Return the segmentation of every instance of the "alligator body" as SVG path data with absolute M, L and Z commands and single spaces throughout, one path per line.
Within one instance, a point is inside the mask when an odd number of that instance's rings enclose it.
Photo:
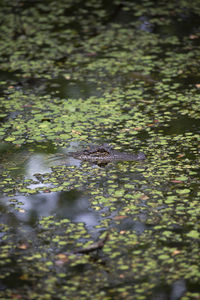
M 70 154 L 75 158 L 78 159 L 85 161 L 89 161 L 98 164 L 105 164 L 114 161 L 136 161 L 143 160 L 145 159 L 145 155 L 141 152 L 137 154 L 133 154 L 124 152 L 120 152 L 116 150 L 115 150 L 110 146 L 108 144 L 104 144 L 100 146 L 92 146 L 87 149 L 84 150 L 79 152 L 74 152 Z

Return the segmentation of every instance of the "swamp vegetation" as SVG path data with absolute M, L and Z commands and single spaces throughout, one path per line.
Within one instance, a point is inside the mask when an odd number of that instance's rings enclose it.
M 10 1 L 0 0 L 0 152 L 0 228 L 0 299 L 93 299 L 106 300 L 117 299 L 179 300 L 200 299 L 200 197 L 199 184 L 200 96 L 200 4 L 199 0 L 159 1 L 148 0 L 134 1 L 114 1 L 48 0 L 41 1 L 23 0 Z M 105 143 L 111 144 L 116 151 L 131 153 L 144 152 L 146 159 L 139 161 L 120 161 L 110 162 L 102 166 L 70 157 L 70 151 L 80 151 L 89 145 L 101 145 Z

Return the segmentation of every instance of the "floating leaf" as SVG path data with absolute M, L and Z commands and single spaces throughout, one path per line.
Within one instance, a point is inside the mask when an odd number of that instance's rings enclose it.
M 186 194 L 190 193 L 190 190 L 188 189 L 184 189 L 180 190 L 176 190 L 177 193 L 180 194 Z
M 190 231 L 188 234 L 187 232 L 187 236 L 195 239 L 199 239 L 200 237 L 200 233 L 198 231 L 194 230 Z

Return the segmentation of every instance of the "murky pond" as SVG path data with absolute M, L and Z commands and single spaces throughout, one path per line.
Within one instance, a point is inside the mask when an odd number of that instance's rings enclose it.
M 26 0 L 14 2 L 2 1 L 0 11 L 1 25 L 0 40 L 0 87 L 0 179 L 0 245 L 0 299 L 126 299 L 179 300 L 200 299 L 200 240 L 199 165 L 200 101 L 199 46 L 200 12 L 199 1 L 172 3 L 148 1 L 107 2 L 91 1 L 56 1 L 34 2 Z M 73 154 L 79 152 L 86 156 L 93 155 L 93 159 L 83 159 Z M 123 159 L 113 159 L 113 152 L 122 154 Z M 143 159 L 125 159 L 129 156 L 137 157 L 140 153 Z

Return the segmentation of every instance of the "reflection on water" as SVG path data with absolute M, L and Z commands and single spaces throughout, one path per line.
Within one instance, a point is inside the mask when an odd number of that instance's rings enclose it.
M 20 220 L 32 225 L 41 217 L 52 215 L 54 215 L 59 219 L 67 218 L 75 222 L 84 222 L 87 227 L 96 226 L 99 221 L 99 215 L 90 208 L 90 203 L 87 196 L 81 192 L 74 190 L 66 192 L 64 191 L 60 192 L 42 193 L 34 195 L 22 196 L 17 196 L 13 199 L 19 203 L 20 203 L 20 208 L 23 210 L 14 214 Z M 0 201 L 4 203 L 8 203 L 12 200 L 8 197 L 2 197 Z
M 40 193 L 32 195 L 18 195 L 13 198 L 0 195 L 0 200 L 1 204 L 0 209 L 3 213 L 1 219 L 4 223 L 15 224 L 21 221 L 30 225 L 34 225 L 39 218 L 51 215 L 55 215 L 59 219 L 67 218 L 75 222 L 84 222 L 87 227 L 96 226 L 99 222 L 99 214 L 93 211 L 90 207 L 90 203 L 88 197 L 83 192 L 75 190 L 67 191 L 44 193 Z M 44 174 L 51 173 L 51 167 L 58 165 L 66 165 L 79 167 L 81 163 L 80 160 L 75 159 L 66 154 L 70 151 L 74 151 L 80 145 L 72 142 L 68 149 L 61 149 L 56 153 L 52 154 L 48 151 L 44 152 L 30 152 L 25 148 L 18 149 L 12 148 L 4 149 L 3 147 L 5 157 L 4 161 L 4 165 L 8 165 L 8 168 L 13 166 L 12 177 L 17 177 L 22 174 L 24 178 L 33 181 L 28 186 L 29 189 L 33 189 L 45 187 L 46 188 L 50 187 L 51 182 L 45 184 L 41 181 L 36 179 Z M 17 204 L 20 209 L 19 211 L 11 209 Z
M 186 291 L 186 284 L 185 280 L 178 280 L 174 282 L 170 288 L 167 284 L 167 286 L 163 286 L 163 285 L 156 288 L 156 291 L 151 299 L 154 300 L 179 300 L 183 296 Z
M 186 291 L 186 284 L 185 280 L 178 280 L 172 284 L 172 287 L 170 297 L 171 300 L 177 300 L 181 298 Z
M 51 170 L 51 169 L 46 162 L 47 162 L 47 155 L 45 154 L 34 154 L 30 156 L 30 157 L 27 161 L 25 165 L 25 172 L 26 172 L 25 176 L 30 179 L 35 179 L 34 174 L 39 173 L 41 174 L 50 172 Z
M 65 148 L 59 149 L 57 153 L 50 155 L 52 154 L 44 153 L 33 153 L 27 157 L 24 167 L 25 171 L 25 174 L 24 174 L 27 179 L 35 179 L 34 173 L 35 174 L 39 174 L 50 173 L 51 171 L 51 167 L 58 165 L 63 165 L 80 167 L 81 163 L 81 161 L 72 157 L 72 156 L 68 155 L 69 152 L 72 152 L 78 149 L 79 149 L 79 143 L 71 142 L 68 148 Z M 34 188 L 36 187 L 34 184 Z
M 12 171 L 12 176 L 17 178 L 19 174 L 29 181 L 27 188 L 32 189 L 41 189 L 47 192 L 40 192 L 37 194 L 23 195 L 19 195 L 14 196 L 14 201 L 9 197 L 1 196 L 0 200 L 2 204 L 2 209 L 5 209 L 7 216 L 9 213 L 9 223 L 16 222 L 22 221 L 24 224 L 33 225 L 37 222 L 39 218 L 54 215 L 59 219 L 67 218 L 75 222 L 83 222 L 88 227 L 92 227 L 98 225 L 100 221 L 104 219 L 103 214 L 104 214 L 112 220 L 116 215 L 120 213 L 121 204 L 115 206 L 115 211 L 110 211 L 108 207 L 102 205 L 99 213 L 91 209 L 89 198 L 85 192 L 85 190 L 79 191 L 74 189 L 69 191 L 50 192 L 48 191 L 53 185 L 51 179 L 43 182 L 43 178 L 51 176 L 52 167 L 59 165 L 74 166 L 78 168 L 81 167 L 81 161 L 70 156 L 69 152 L 80 150 L 81 144 L 77 142 L 71 142 L 69 146 L 70 147 L 58 149 L 55 154 L 55 148 L 52 154 L 50 151 L 40 152 L 32 152 L 25 148 L 18 149 L 17 153 L 13 150 L 9 150 L 10 155 L 7 158 L 7 164 L 13 166 L 17 166 L 17 170 Z M 140 234 L 146 229 L 145 221 L 134 221 L 130 218 L 121 221 L 120 224 L 112 224 L 119 230 L 133 230 Z M 106 191 L 106 186 L 110 184 L 107 181 L 107 177 L 98 178 L 98 182 Z M 140 174 L 131 173 L 129 178 L 131 181 L 139 179 Z M 11 207 L 17 205 L 20 209 L 20 211 L 14 210 Z M 120 186 L 122 184 L 119 179 L 116 183 Z M 95 165 L 91 165 L 91 168 L 100 168 Z M 116 174 L 120 175 L 122 173 L 116 170 Z

